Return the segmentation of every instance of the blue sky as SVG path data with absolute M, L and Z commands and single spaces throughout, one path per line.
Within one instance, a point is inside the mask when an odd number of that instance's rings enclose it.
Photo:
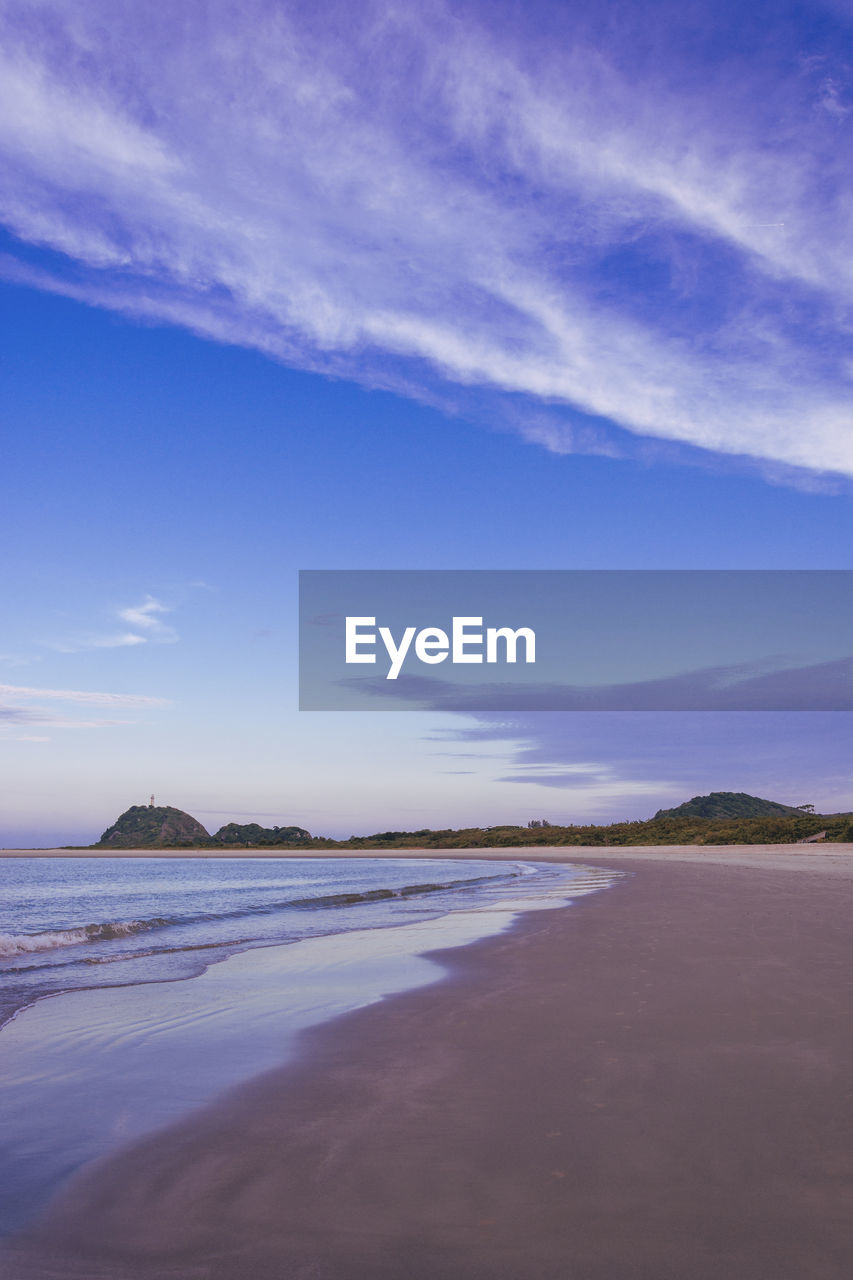
M 296 712 L 296 572 L 301 568 L 851 568 L 853 441 L 851 322 L 852 6 L 626 4 L 277 6 L 179 3 L 172 7 L 8 0 L 0 6 L 0 295 L 3 307 L 3 627 L 0 636 L 0 745 L 8 786 L 0 808 L 0 845 L 89 840 L 150 791 L 216 827 L 231 818 L 300 823 L 321 834 L 485 822 L 638 817 L 703 790 L 738 789 L 832 809 L 853 808 L 847 714 L 522 716 Z

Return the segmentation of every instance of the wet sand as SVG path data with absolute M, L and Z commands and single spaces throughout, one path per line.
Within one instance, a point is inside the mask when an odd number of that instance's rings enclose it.
M 274 1071 L 183 1122 L 120 1152 L 79 1177 L 39 1224 L 6 1255 L 2 1273 L 9 1280 L 55 1277 L 138 1280 L 627 1280 L 846 1280 L 853 1268 L 853 849 L 835 845 L 816 853 L 807 850 L 619 851 L 571 851 L 579 860 L 634 873 L 615 887 L 565 909 L 525 915 L 509 934 L 446 953 L 448 980 L 346 1016 L 306 1034 L 298 1063 Z

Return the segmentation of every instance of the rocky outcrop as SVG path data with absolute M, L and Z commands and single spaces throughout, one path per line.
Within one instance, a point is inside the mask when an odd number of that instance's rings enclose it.
M 189 847 L 210 842 L 210 836 L 204 827 L 192 816 L 178 809 L 168 806 L 135 805 L 122 813 L 115 823 L 105 831 L 98 842 L 98 846 L 109 846 L 118 848 L 179 847 Z

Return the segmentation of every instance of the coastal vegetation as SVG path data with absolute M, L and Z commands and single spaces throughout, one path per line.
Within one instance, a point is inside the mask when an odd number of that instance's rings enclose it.
M 170 806 L 136 805 L 126 810 L 103 834 L 94 848 L 109 846 L 116 848 L 215 848 L 224 846 L 239 847 L 277 847 L 303 844 L 311 840 L 310 832 L 298 826 L 264 828 L 256 823 L 243 824 L 231 823 L 224 825 L 213 836 L 191 815 Z
M 158 846 L 165 847 L 179 847 L 185 844 L 191 846 L 197 842 L 209 839 L 208 833 L 200 822 L 187 813 L 170 806 L 136 805 L 126 810 L 102 835 L 98 844 L 122 848 Z
M 655 815 L 655 820 L 668 817 L 695 817 L 707 819 L 740 819 L 760 817 L 783 816 L 797 817 L 804 813 L 814 811 L 814 806 L 808 804 L 795 807 L 749 795 L 741 792 L 713 792 L 707 795 L 694 797 L 674 809 L 660 809 Z
M 450 829 L 390 830 L 339 840 L 313 835 L 300 826 L 263 827 L 256 823 L 228 823 L 211 836 L 192 815 L 167 806 L 131 806 L 103 835 L 94 848 L 159 848 L 218 849 L 274 848 L 311 850 L 334 849 L 446 849 L 556 846 L 593 846 L 791 844 L 822 835 L 829 842 L 853 842 L 853 813 L 815 815 L 811 805 L 790 806 L 741 793 L 719 792 L 694 798 L 673 809 L 660 810 L 649 820 L 628 820 L 606 824 L 554 824 L 541 821 L 525 826 L 506 825 Z

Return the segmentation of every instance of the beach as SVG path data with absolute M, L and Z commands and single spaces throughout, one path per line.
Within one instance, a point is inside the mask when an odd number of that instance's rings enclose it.
M 846 1280 L 853 1263 L 853 980 L 849 931 L 853 910 L 853 846 L 687 849 L 460 850 L 458 856 L 572 861 L 630 873 L 610 888 L 563 908 L 526 913 L 508 932 L 441 954 L 446 979 L 358 1010 L 305 1032 L 297 1057 L 154 1135 L 133 1143 L 84 1170 L 3 1256 L 2 1275 L 10 1280 L 63 1277 L 121 1280 L 397 1280 L 719 1280 Z

